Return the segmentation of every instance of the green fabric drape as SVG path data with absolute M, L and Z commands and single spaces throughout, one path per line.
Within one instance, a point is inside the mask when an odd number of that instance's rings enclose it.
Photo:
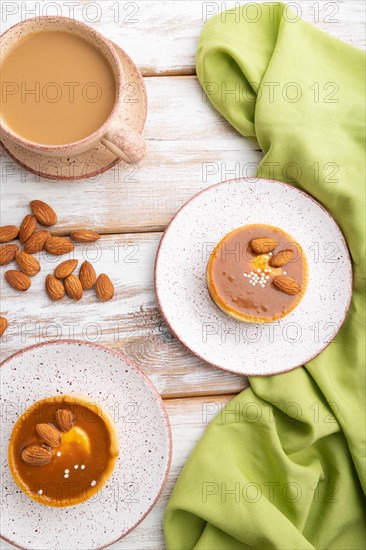
M 354 275 L 353 299 L 348 316 L 338 336 L 319 356 L 304 367 L 270 378 L 250 377 L 251 386 L 234 399 L 211 423 L 186 464 L 177 482 L 167 507 L 164 523 L 167 550 L 268 548 L 287 549 L 360 549 L 366 547 L 364 526 L 365 510 L 365 303 L 364 299 L 365 265 L 365 57 L 362 52 L 322 32 L 300 19 L 285 4 L 265 4 L 238 6 L 234 11 L 217 15 L 204 25 L 197 49 L 197 75 L 214 107 L 244 136 L 256 139 L 265 154 L 258 168 L 258 176 L 287 181 L 311 194 L 325 206 L 343 230 L 352 256 Z M 320 234 L 319 241 L 321 262 L 322 243 Z

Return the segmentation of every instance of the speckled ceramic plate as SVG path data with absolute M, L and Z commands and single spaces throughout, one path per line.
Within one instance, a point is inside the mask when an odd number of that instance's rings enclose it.
M 18 145 L 2 134 L 0 144 L 10 157 L 24 168 L 44 178 L 55 180 L 76 180 L 96 176 L 108 170 L 122 161 L 101 144 L 91 150 L 81 154 L 68 157 L 47 157 L 30 151 Z M 112 43 L 121 61 L 125 77 L 124 98 L 119 116 L 121 122 L 142 133 L 145 124 L 147 112 L 147 96 L 144 81 L 140 71 L 127 54 L 118 45 Z
M 309 195 L 285 183 L 262 179 L 249 178 L 218 184 L 201 192 L 182 207 L 168 227 L 162 239 L 156 260 L 155 283 L 157 298 L 164 319 L 175 336 L 197 356 L 221 369 L 247 375 L 269 375 L 284 372 L 304 364 L 318 354 L 334 339 L 345 319 L 350 303 L 352 291 L 352 269 L 348 249 L 342 233 L 327 211 Z M 303 299 L 293 312 L 279 321 L 257 325 L 238 322 L 219 310 L 210 298 L 206 284 L 206 265 L 214 246 L 228 233 L 239 226 L 260 223 L 277 226 L 290 234 L 302 247 L 307 257 L 309 266 L 309 284 Z
M 159 497 L 167 477 L 171 459 L 171 434 L 168 418 L 161 398 L 149 379 L 123 355 L 98 345 L 75 341 L 57 341 L 33 346 L 15 354 L 1 365 L 1 485 L 2 489 L 1 508 L 1 537 L 19 547 L 29 549 L 51 548 L 56 549 L 95 549 L 107 546 L 124 536 L 142 521 Z M 7 462 L 7 448 L 11 431 L 18 416 L 33 403 L 43 398 L 62 393 L 77 393 L 89 396 L 95 402 L 105 406 L 115 420 L 119 436 L 120 454 L 114 471 L 106 486 L 93 498 L 83 504 L 63 509 L 51 508 L 32 501 L 23 494 L 12 479 Z

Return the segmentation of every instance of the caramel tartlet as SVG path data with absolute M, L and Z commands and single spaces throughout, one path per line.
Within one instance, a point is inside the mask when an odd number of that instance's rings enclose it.
M 48 506 L 63 507 L 75 505 L 85 501 L 102 489 L 113 471 L 119 452 L 116 428 L 110 415 L 104 408 L 79 395 L 62 395 L 44 399 L 35 403 L 17 420 L 11 435 L 8 451 L 9 466 L 14 479 L 22 491 L 30 498 Z
M 237 228 L 225 236 L 216 246 L 209 259 L 207 267 L 207 284 L 211 298 L 220 309 L 228 315 L 240 321 L 256 323 L 263 323 L 277 320 L 287 315 L 298 305 L 305 293 L 308 280 L 308 267 L 305 255 L 300 245 L 288 234 L 277 227 L 261 224 L 255 224 Z

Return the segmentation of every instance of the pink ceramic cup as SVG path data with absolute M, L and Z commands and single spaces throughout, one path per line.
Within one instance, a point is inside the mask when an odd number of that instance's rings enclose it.
M 48 145 L 32 142 L 17 134 L 0 117 L 0 131 L 17 144 L 33 152 L 47 156 L 59 156 L 63 157 L 83 153 L 93 148 L 101 143 L 118 157 L 129 163 L 136 163 L 140 161 L 146 152 L 146 145 L 141 135 L 126 125 L 119 123 L 118 115 L 122 105 L 123 97 L 123 88 L 125 80 L 122 65 L 111 43 L 95 30 L 82 22 L 59 16 L 45 16 L 26 20 L 15 25 L 2 34 L 0 38 L 0 63 L 18 40 L 31 33 L 45 30 L 50 31 L 55 30 L 72 32 L 91 43 L 99 50 L 110 64 L 115 78 L 116 88 L 115 103 L 111 114 L 100 128 L 90 135 L 78 141 L 72 143 L 59 145 Z

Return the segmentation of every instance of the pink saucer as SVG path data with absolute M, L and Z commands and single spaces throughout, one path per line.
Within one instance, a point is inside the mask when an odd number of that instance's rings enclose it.
M 3 135 L 0 139 L 0 144 L 6 152 L 14 161 L 25 169 L 47 179 L 56 180 L 75 180 L 92 177 L 103 173 L 122 161 L 101 144 L 89 151 L 78 155 L 67 157 L 47 157 L 30 151 L 16 144 Z M 124 98 L 119 116 L 121 122 L 142 133 L 145 124 L 147 112 L 147 96 L 145 84 L 140 71 L 127 54 L 118 45 L 112 43 L 121 61 L 125 76 Z

